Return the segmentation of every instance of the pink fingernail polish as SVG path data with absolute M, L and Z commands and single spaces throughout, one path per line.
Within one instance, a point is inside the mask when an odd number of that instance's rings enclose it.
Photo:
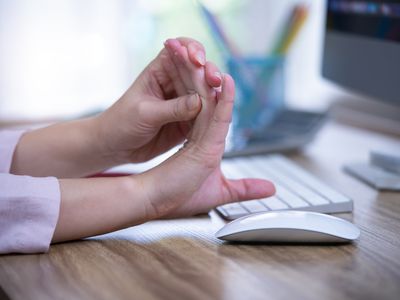
M 197 62 L 201 65 L 205 65 L 205 57 L 203 52 L 200 51 L 196 53 L 195 58 Z

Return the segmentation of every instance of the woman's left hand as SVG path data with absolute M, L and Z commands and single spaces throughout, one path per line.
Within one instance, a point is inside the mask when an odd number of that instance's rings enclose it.
M 141 162 L 146 161 L 166 151 L 185 140 L 191 126 L 191 122 L 197 115 L 201 109 L 201 101 L 195 91 L 196 89 L 191 79 L 176 66 L 176 55 L 173 50 L 174 44 L 179 43 L 187 49 L 188 55 L 193 68 L 205 68 L 206 82 L 209 87 L 216 88 L 221 85 L 221 76 L 217 67 L 212 62 L 206 62 L 204 47 L 197 41 L 187 38 L 167 40 L 164 47 L 159 54 L 145 69 L 121 98 L 111 107 L 97 118 L 102 151 L 106 156 L 115 155 L 119 163 L 128 162 Z

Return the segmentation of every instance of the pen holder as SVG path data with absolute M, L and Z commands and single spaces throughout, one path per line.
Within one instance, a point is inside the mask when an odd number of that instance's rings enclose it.
M 227 62 L 228 71 L 235 80 L 236 90 L 236 96 L 233 114 L 233 118 L 230 135 L 230 146 L 237 148 L 241 148 L 245 147 L 249 138 L 254 134 L 263 130 L 268 124 L 272 122 L 277 113 L 284 105 L 284 59 L 281 57 L 271 57 L 267 58 L 255 57 L 246 57 L 242 58 L 229 58 Z

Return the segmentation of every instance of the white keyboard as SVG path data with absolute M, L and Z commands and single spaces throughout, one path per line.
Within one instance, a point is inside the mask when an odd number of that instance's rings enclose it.
M 327 185 L 319 179 L 283 156 L 276 154 L 270 155 L 243 157 L 223 160 L 221 166 L 223 172 L 228 179 L 238 179 L 247 177 L 267 179 L 273 182 L 276 188 L 276 193 L 274 196 L 262 199 L 226 204 L 215 208 L 225 219 L 232 220 L 248 214 L 267 211 L 286 210 L 304 210 L 325 213 L 351 212 L 353 209 L 353 201 L 339 192 Z

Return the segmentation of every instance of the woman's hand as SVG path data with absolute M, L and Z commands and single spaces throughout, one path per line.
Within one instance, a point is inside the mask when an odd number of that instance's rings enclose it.
M 201 108 L 201 101 L 197 94 L 191 78 L 177 66 L 177 53 L 170 44 L 179 43 L 187 49 L 188 63 L 195 69 L 205 69 L 206 84 L 209 89 L 219 87 L 221 83 L 220 72 L 214 64 L 205 61 L 205 51 L 201 44 L 191 39 L 185 38 L 180 38 L 166 41 L 165 47 L 159 54 L 146 68 L 122 97 L 110 108 L 98 117 L 99 136 L 103 143 L 102 152 L 121 157 L 120 162 L 140 162 L 148 160 L 168 150 L 174 146 L 184 141 L 191 127 L 191 122 L 197 115 Z
M 208 84 L 206 78 L 206 70 L 192 65 L 190 61 L 188 49 L 177 40 L 170 40 L 167 47 L 170 52 L 175 54 L 175 63 L 178 70 L 187 80 L 187 86 L 191 86 L 198 94 L 202 102 L 202 109 L 188 134 L 188 138 L 183 148 L 163 163 L 151 170 L 135 177 L 141 184 L 147 195 L 148 208 L 145 210 L 151 214 L 146 219 L 169 217 L 186 216 L 208 211 L 217 206 L 225 203 L 271 196 L 275 191 L 273 184 L 266 180 L 254 179 L 230 180 L 226 179 L 220 170 L 220 164 L 224 150 L 226 137 L 231 119 L 234 100 L 234 80 L 228 75 L 223 75 L 221 91 L 217 91 Z

